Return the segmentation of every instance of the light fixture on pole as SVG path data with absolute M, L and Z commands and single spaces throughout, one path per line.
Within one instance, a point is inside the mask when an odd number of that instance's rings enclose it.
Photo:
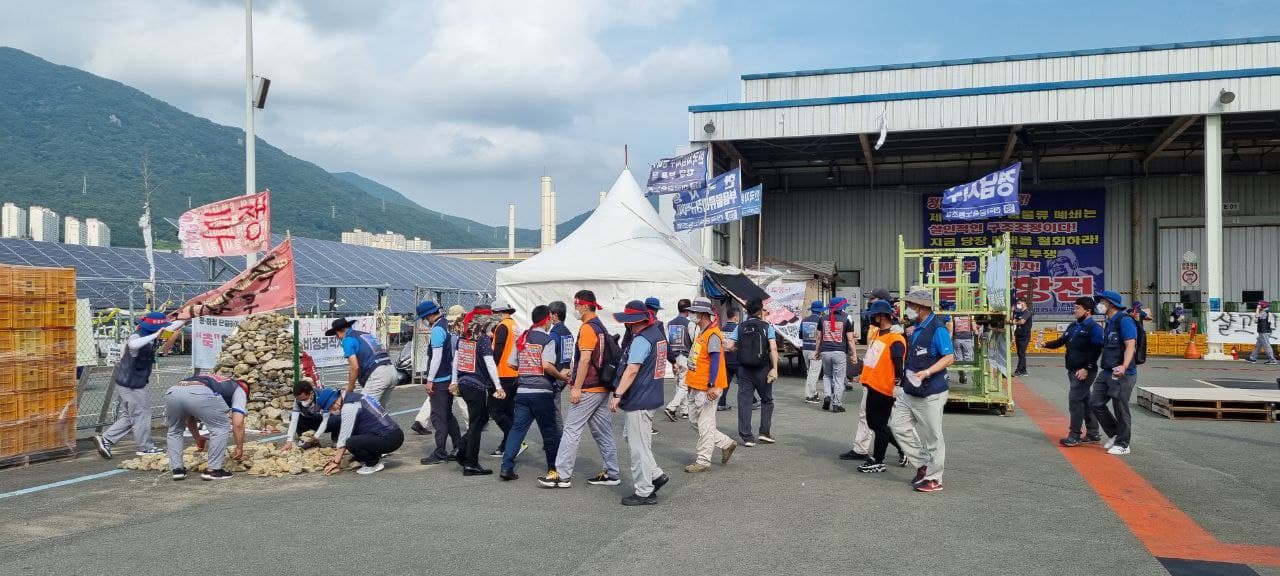
M 1218 98 L 1218 102 L 1223 105 L 1231 104 L 1235 100 L 1236 96 L 1235 93 L 1224 88 L 1225 89 L 1221 89 Z

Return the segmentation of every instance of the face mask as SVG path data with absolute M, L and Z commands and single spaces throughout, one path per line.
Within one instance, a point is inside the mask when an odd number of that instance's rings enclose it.
M 1098 304 L 1095 308 L 1095 312 L 1098 314 L 1105 314 L 1107 311 L 1105 304 Z
M 905 315 L 907 319 L 913 321 L 917 319 L 919 315 L 918 311 L 914 308 L 908 307 L 905 311 Z
M 314 401 L 313 399 L 310 399 L 306 400 L 300 400 L 299 403 L 302 407 L 310 407 L 313 405 Z
M 579 310 L 575 310 L 575 315 L 576 319 L 580 321 L 584 319 L 584 314 L 583 312 Z

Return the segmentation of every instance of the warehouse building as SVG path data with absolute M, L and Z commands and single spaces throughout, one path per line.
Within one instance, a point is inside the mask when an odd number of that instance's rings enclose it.
M 1034 289 L 1040 306 L 1052 307 L 1079 286 L 1055 281 L 1051 276 L 1097 271 L 1099 283 L 1155 306 L 1190 299 L 1243 302 L 1280 293 L 1280 173 L 1280 37 L 1253 38 L 748 75 L 742 77 L 742 102 L 689 106 L 689 133 L 692 147 L 710 146 L 715 174 L 741 165 L 746 186 L 764 183 L 763 214 L 704 233 L 703 252 L 721 261 L 748 266 L 760 259 L 833 262 L 845 286 L 897 287 L 896 236 L 903 234 L 909 246 L 973 245 L 967 228 L 947 227 L 929 206 L 931 195 L 1022 161 L 1023 215 L 1005 228 L 1022 237 L 1014 251 L 1023 259 L 1022 286 Z

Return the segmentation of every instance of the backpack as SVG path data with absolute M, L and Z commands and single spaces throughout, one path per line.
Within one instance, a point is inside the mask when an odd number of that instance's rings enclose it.
M 621 373 L 620 366 L 622 353 L 617 338 L 609 333 L 597 322 L 591 322 L 592 327 L 598 338 L 603 344 L 599 364 L 596 369 L 600 385 L 610 389 L 614 388 L 616 379 Z
M 1135 339 L 1135 350 L 1133 360 L 1136 365 L 1140 365 L 1145 364 L 1146 360 L 1147 340 L 1147 336 L 1143 324 L 1139 321 L 1135 321 L 1137 336 Z
M 749 368 L 758 368 L 771 366 L 771 355 L 768 334 L 768 326 L 761 320 L 753 318 L 738 324 L 738 335 L 735 347 L 738 365 Z

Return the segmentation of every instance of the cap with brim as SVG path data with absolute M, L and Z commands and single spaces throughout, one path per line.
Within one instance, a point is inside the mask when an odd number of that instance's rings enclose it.
M 515 312 L 515 308 L 504 300 L 500 299 L 493 302 L 491 306 L 492 311 L 497 312 Z
M 895 312 L 891 304 L 886 300 L 881 299 L 871 303 L 866 312 L 866 316 L 869 318 L 873 318 L 878 315 L 885 315 L 894 316 Z
M 331 325 L 331 328 L 325 332 L 325 336 L 335 336 L 338 330 L 344 330 L 354 325 L 356 321 L 342 318 L 334 320 Z
M 332 389 L 325 388 L 316 392 L 314 402 L 323 410 L 329 410 L 340 395 L 340 391 Z
M 1264 309 L 1268 309 L 1270 306 L 1270 302 L 1266 301 L 1260 301 L 1258 306 Z
M 467 311 L 460 305 L 455 304 L 450 307 L 446 315 L 447 320 L 451 322 L 455 321 L 462 317 Z
M 714 308 L 711 302 L 706 300 L 694 300 L 687 309 L 687 311 L 695 313 L 715 314 Z
M 934 301 L 932 292 L 925 289 L 916 289 L 908 292 L 908 293 L 904 299 L 906 302 L 930 308 L 934 308 Z
M 139 333 L 150 334 L 162 330 L 170 325 L 167 315 L 161 312 L 152 312 L 145 315 L 137 320 Z
M 647 297 L 644 302 L 645 307 L 655 311 L 663 310 L 662 309 L 659 299 L 655 297 Z
M 828 307 L 833 311 L 837 311 L 843 309 L 847 304 L 847 299 L 843 297 L 835 297 L 830 300 Z
M 614 319 L 621 323 L 627 324 L 648 321 L 650 318 L 650 312 L 645 306 L 644 302 L 638 300 L 634 300 L 627 303 L 623 311 L 614 313 Z
M 874 298 L 887 301 L 893 300 L 888 290 L 881 288 L 872 291 L 870 295 L 873 299 Z
M 439 305 L 433 301 L 427 300 L 418 304 L 416 308 L 416 314 L 419 319 L 425 318 L 440 311 Z
M 811 303 L 810 308 L 811 312 L 820 312 L 825 310 L 826 308 L 823 302 L 819 300 L 816 300 Z

